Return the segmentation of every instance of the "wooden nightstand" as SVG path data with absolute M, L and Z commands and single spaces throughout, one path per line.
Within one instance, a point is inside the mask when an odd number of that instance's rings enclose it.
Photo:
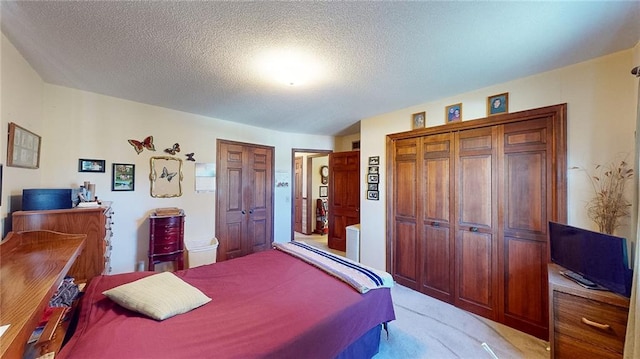
M 174 261 L 174 269 L 179 270 L 184 269 L 184 221 L 185 215 L 183 210 L 179 210 L 179 213 L 174 215 L 158 215 L 156 212 L 149 217 L 150 232 L 149 249 L 149 256 L 148 270 L 153 271 L 157 262 Z
M 550 333 L 551 358 L 622 358 L 627 324 L 629 305 L 629 299 L 611 292 L 587 289 L 558 273 L 564 269 L 556 264 L 548 264 L 549 286 L 550 319 L 549 323 Z

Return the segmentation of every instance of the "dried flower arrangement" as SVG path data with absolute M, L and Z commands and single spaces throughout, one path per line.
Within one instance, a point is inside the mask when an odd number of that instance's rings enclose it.
M 631 203 L 625 197 L 625 188 L 627 183 L 633 176 L 633 170 L 626 161 L 622 160 L 619 164 L 611 163 L 605 166 L 600 165 L 596 165 L 593 173 L 588 173 L 592 185 L 596 196 L 590 200 L 587 205 L 588 217 L 598 225 L 599 231 L 608 234 L 613 234 L 616 229 L 620 226 L 620 220 L 630 214 Z

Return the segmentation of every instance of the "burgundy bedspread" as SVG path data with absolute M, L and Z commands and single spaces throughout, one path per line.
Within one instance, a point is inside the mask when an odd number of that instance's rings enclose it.
M 312 358 L 332 358 L 374 326 L 395 319 L 389 288 L 376 289 L 362 295 L 343 282 L 300 260 L 276 250 L 270 250 L 231 260 L 176 272 L 179 277 L 203 291 L 212 301 L 190 312 L 159 322 L 122 308 L 100 293 L 105 290 L 154 273 L 142 272 L 97 277 L 92 280 L 81 302 L 78 326 L 75 333 L 56 358 Z

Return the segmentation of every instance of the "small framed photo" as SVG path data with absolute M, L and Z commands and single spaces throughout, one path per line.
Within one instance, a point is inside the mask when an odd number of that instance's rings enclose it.
M 320 186 L 319 189 L 319 197 L 327 197 L 328 195 L 328 186 Z
M 104 173 L 105 171 L 105 160 L 89 159 L 79 159 L 78 164 L 78 172 L 100 172 Z
M 412 114 L 412 119 L 413 129 L 415 129 L 424 128 L 425 126 L 426 112 L 418 112 L 420 113 L 416 113 Z
M 378 174 L 379 172 L 379 166 L 369 166 L 368 169 L 368 173 L 371 174 Z
M 462 117 L 462 103 L 457 103 L 459 104 L 455 104 L 448 106 L 445 107 L 445 118 L 447 123 L 461 121 Z
M 370 200 L 379 200 L 379 192 L 377 191 L 368 190 L 367 193 L 367 199 Z
M 134 191 L 135 179 L 135 164 L 112 163 L 112 176 L 111 191 Z
M 370 183 L 379 183 L 379 174 L 368 174 L 367 177 L 367 182 Z
M 368 186 L 367 190 L 370 191 L 378 191 L 378 183 L 369 183 Z
M 487 97 L 487 116 L 490 116 L 503 113 L 508 113 L 508 93 L 509 92 L 495 95 Z
M 379 165 L 379 156 L 372 156 L 368 159 L 369 162 L 367 163 L 371 166 L 372 165 Z

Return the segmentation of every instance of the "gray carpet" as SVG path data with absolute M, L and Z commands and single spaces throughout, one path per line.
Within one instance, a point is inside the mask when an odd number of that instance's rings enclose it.
M 377 359 L 400 358 L 454 358 L 505 359 L 510 358 L 545 359 L 549 358 L 548 343 L 529 335 L 472 314 L 397 284 L 392 290 L 396 320 L 389 323 L 389 338 L 382 332 L 380 352 L 373 358 Z M 481 345 L 485 343 L 495 355 L 495 358 Z

